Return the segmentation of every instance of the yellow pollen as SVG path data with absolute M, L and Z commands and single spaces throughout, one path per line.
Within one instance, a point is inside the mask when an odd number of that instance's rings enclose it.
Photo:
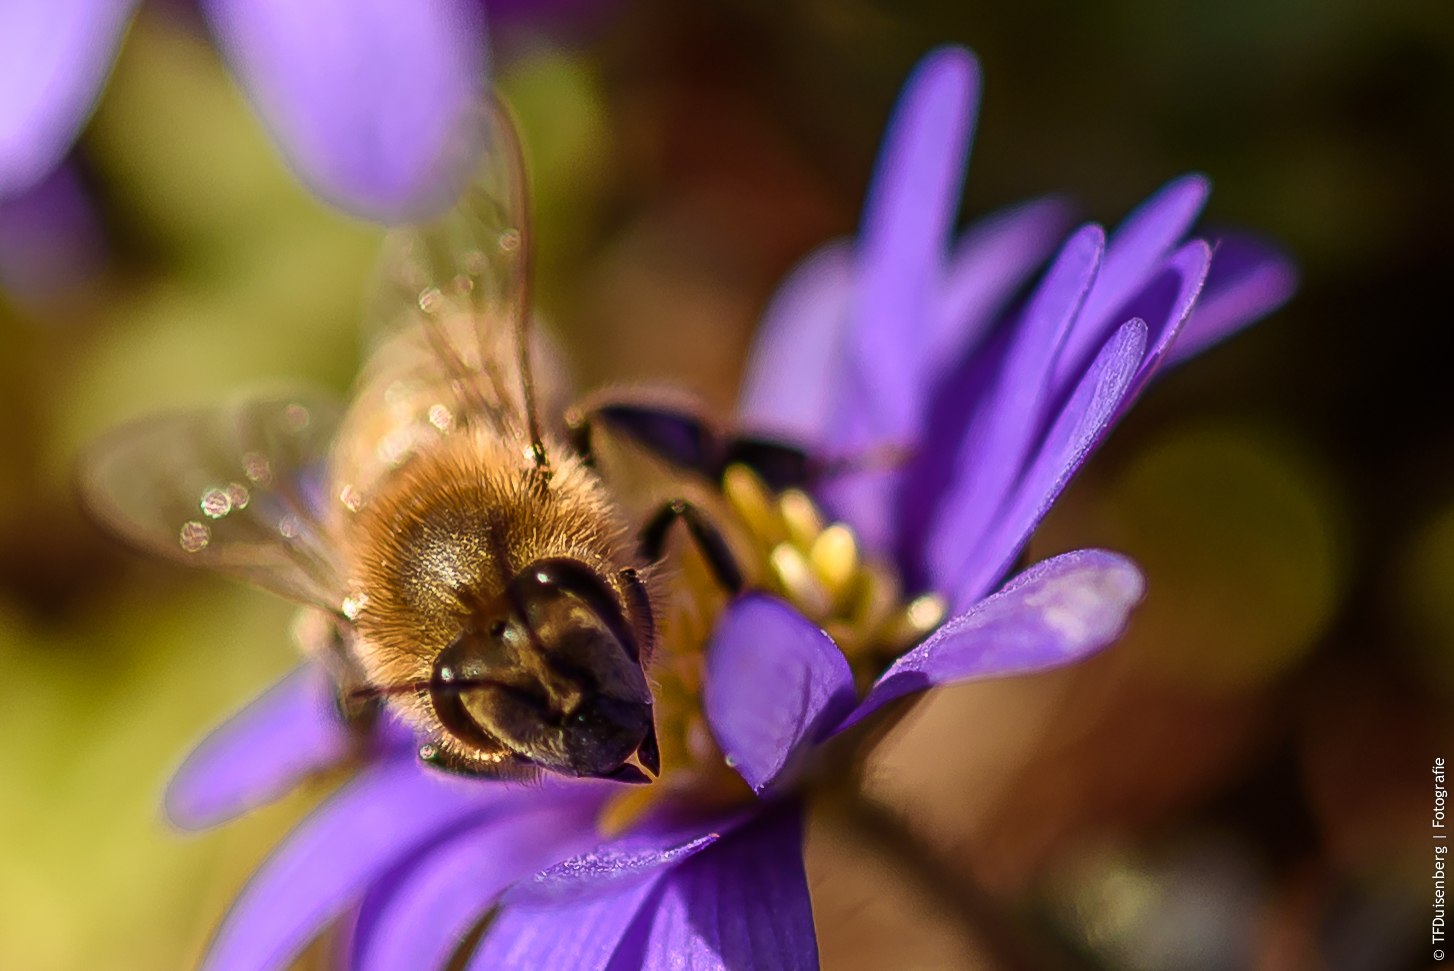
M 891 566 L 865 554 L 851 528 L 843 523 L 827 523 L 811 497 L 795 488 L 776 495 L 752 469 L 736 464 L 724 473 L 722 492 L 727 502 L 716 510 L 717 524 L 739 557 L 750 556 L 738 565 L 756 588 L 784 599 L 832 637 L 849 661 L 859 690 L 865 690 L 887 665 L 943 622 L 947 606 L 941 597 L 929 593 L 905 603 L 899 579 Z M 699 807 L 727 808 L 750 802 L 755 796 L 724 757 L 711 734 L 702 707 L 701 687 L 707 649 L 717 618 L 730 599 L 693 545 L 681 543 L 669 573 L 669 591 L 659 622 L 659 639 L 650 669 L 662 766 L 660 778 L 648 785 L 626 787 L 605 806 L 597 823 L 608 834 L 622 831 L 663 798 L 687 801 Z

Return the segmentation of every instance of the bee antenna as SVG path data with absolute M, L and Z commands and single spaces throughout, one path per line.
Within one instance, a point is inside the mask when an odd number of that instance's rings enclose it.
M 509 162 L 517 177 L 512 180 L 511 211 L 518 215 L 516 230 L 520 233 L 517 255 L 521 280 L 516 296 L 518 303 L 515 316 L 518 366 L 528 433 L 538 482 L 542 485 L 550 481 L 552 472 L 548 456 L 545 449 L 535 396 L 529 349 L 533 297 L 528 183 L 522 148 L 517 134 L 506 139 Z M 518 133 L 519 129 L 509 108 L 497 94 L 491 102 L 495 131 Z

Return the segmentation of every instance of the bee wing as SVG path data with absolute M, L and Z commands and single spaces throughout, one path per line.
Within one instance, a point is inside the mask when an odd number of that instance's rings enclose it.
M 336 401 L 316 392 L 259 398 L 208 411 L 168 413 L 145 418 L 116 428 L 81 455 L 80 493 L 83 503 L 99 521 L 131 543 L 180 563 L 207 567 L 292 599 L 339 613 L 344 592 L 324 519 L 329 449 L 342 412 Z
M 386 242 L 381 273 L 381 294 L 374 312 L 394 328 L 415 328 L 427 344 L 437 373 L 451 389 L 466 420 L 487 422 L 500 432 L 533 431 L 534 418 L 523 353 L 530 309 L 529 270 L 530 235 L 527 188 L 521 149 L 509 111 L 497 98 L 480 106 L 486 148 L 474 177 L 451 210 L 434 220 L 391 232 Z

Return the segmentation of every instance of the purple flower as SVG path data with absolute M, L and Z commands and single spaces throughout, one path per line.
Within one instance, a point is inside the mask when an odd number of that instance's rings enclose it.
M 204 0 L 202 7 L 223 52 L 295 171 L 319 196 L 358 215 L 390 222 L 409 220 L 454 200 L 462 177 L 472 171 L 479 147 L 469 122 L 487 78 L 484 28 L 478 4 L 465 0 Z M 131 16 L 136 0 L 58 0 L 46 3 L 21 1 L 0 6 L 0 200 L 37 186 L 61 161 L 95 104 Z
M 251 881 L 220 928 L 203 966 L 214 971 L 280 969 L 331 922 L 348 929 L 347 962 L 360 969 L 443 967 L 491 907 L 497 908 L 468 968 L 817 968 L 817 950 L 802 857 L 801 778 L 822 744 L 897 698 L 938 684 L 1035 671 L 1074 661 L 1115 641 L 1144 590 L 1137 567 L 1114 553 L 1085 549 L 1041 562 L 1000 585 L 1036 524 L 1067 480 L 1159 368 L 1202 348 L 1283 302 L 1294 286 L 1294 270 L 1278 253 L 1246 237 L 1183 241 L 1209 190 L 1205 178 L 1185 176 L 1158 192 L 1108 238 L 1097 225 L 1075 230 L 1052 253 L 1064 216 L 1056 202 L 1037 202 L 989 217 L 953 241 L 950 233 L 978 96 L 978 67 L 969 52 L 952 47 L 933 52 L 911 78 L 887 138 L 858 240 L 830 243 L 808 258 L 783 287 L 763 321 L 739 412 L 744 427 L 806 446 L 829 463 L 822 500 L 840 522 L 825 526 L 818 502 L 802 493 L 771 494 L 745 470 L 729 471 L 723 491 L 761 549 L 758 590 L 728 602 L 701 645 L 663 645 L 654 670 L 664 772 L 649 788 L 551 778 L 535 788 L 448 778 L 419 765 L 408 736 L 386 723 L 369 766 L 297 829 Z M 333 713 L 333 690 L 322 674 L 306 666 L 217 731 L 185 764 L 169 791 L 169 813 L 183 827 L 211 825 L 279 793 L 305 772 L 335 763 L 355 743 Z M 1016 299 L 1048 257 L 1037 284 Z

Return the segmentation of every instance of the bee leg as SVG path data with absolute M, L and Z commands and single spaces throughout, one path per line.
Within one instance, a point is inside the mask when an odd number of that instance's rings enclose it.
M 592 458 L 592 433 L 597 425 L 628 439 L 678 468 L 699 473 L 718 482 L 729 465 L 742 463 L 753 469 L 775 491 L 806 486 L 817 478 L 819 470 L 803 450 L 788 444 L 747 436 L 725 437 L 704 420 L 687 413 L 627 403 L 602 404 L 585 411 L 573 409 L 566 415 L 571 446 L 590 464 Z
M 741 592 L 744 586 L 743 577 L 734 557 L 719 531 L 708 521 L 694 505 L 682 498 L 666 503 L 657 514 L 650 519 L 639 535 L 640 551 L 645 558 L 653 562 L 661 559 L 670 527 L 679 519 L 685 522 L 691 537 L 706 560 L 709 567 L 722 587 L 734 594 Z
M 590 463 L 592 459 L 592 434 L 598 425 L 612 434 L 622 436 L 669 463 L 685 470 L 697 472 L 714 480 L 719 478 L 723 467 L 724 444 L 720 436 L 702 420 L 688 414 L 634 404 L 605 404 L 583 411 L 574 408 L 567 412 L 566 419 L 570 441 L 575 450 Z
M 791 488 L 804 488 L 812 484 L 818 477 L 819 470 L 805 451 L 792 445 L 751 437 L 734 437 L 727 444 L 722 468 L 735 464 L 749 466 L 775 493 Z
M 494 780 L 531 777 L 536 771 L 532 767 L 508 762 L 483 762 L 450 750 L 444 746 L 430 742 L 421 746 L 416 754 L 420 762 L 433 768 L 451 774 L 469 778 Z

